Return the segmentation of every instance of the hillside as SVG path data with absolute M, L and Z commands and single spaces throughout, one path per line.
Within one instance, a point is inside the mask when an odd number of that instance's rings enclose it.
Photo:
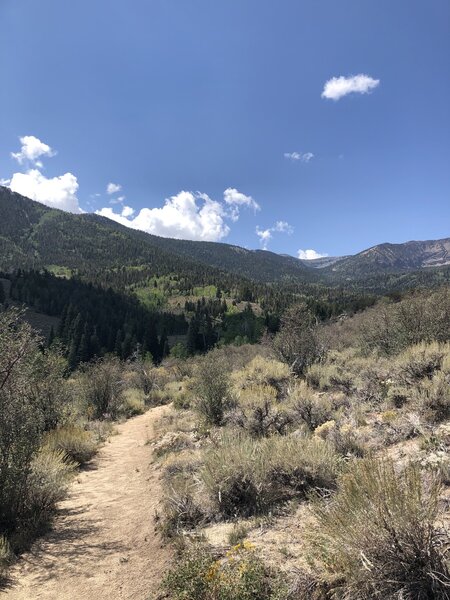
M 268 251 L 250 250 L 227 244 L 207 242 L 198 242 L 163 238 L 127 228 L 108 219 L 94 214 L 76 215 L 49 208 L 0 186 L 0 271 L 20 267 L 37 267 L 53 265 L 64 266 L 70 269 L 93 269 L 143 265 L 153 268 L 157 273 L 193 273 L 198 275 L 206 267 L 263 282 L 290 278 L 305 280 L 315 280 L 315 273 L 293 257 L 284 257 Z
M 91 280 L 115 287 L 142 281 L 153 275 L 163 276 L 176 274 L 178 278 L 185 279 L 187 286 L 214 284 L 222 287 L 248 287 L 256 284 L 283 283 L 293 293 L 311 293 L 311 286 L 350 286 L 369 292 L 382 293 L 417 285 L 430 286 L 448 281 L 450 268 L 450 238 L 440 240 L 377 245 L 353 256 L 329 257 L 308 261 L 263 250 L 251 250 L 224 243 L 204 242 L 163 238 L 128 228 L 106 218 L 93 214 L 76 215 L 47 207 L 0 186 L 0 271 L 8 271 L 20 268 L 47 268 L 64 272 L 64 268 L 85 275 Z

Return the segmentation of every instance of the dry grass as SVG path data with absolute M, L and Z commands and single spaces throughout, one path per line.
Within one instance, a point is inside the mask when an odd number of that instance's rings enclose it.
M 93 457 L 97 450 L 97 445 L 93 433 L 85 430 L 81 427 L 76 425 L 67 425 L 51 431 L 46 435 L 44 443 L 49 450 L 64 452 L 68 457 L 80 465 L 86 463 Z

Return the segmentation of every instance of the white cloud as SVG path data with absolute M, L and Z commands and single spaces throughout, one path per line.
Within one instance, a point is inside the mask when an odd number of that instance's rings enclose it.
M 133 215 L 135 211 L 134 210 L 134 209 L 128 206 L 124 206 L 122 210 L 121 215 L 123 217 L 129 217 Z
M 120 184 L 118 184 L 110 182 L 111 183 L 108 183 L 106 190 L 108 195 L 111 195 L 121 191 L 122 187 Z
M 21 164 L 26 163 L 33 165 L 33 168 L 29 168 L 24 172 L 14 173 L 10 179 L 2 179 L 1 183 L 9 186 L 11 190 L 53 208 L 56 208 L 75 213 L 83 212 L 79 206 L 77 195 L 78 185 L 77 177 L 69 172 L 49 179 L 41 173 L 42 163 L 38 159 L 43 156 L 52 157 L 57 153 L 48 145 L 32 135 L 20 137 L 20 141 L 22 145 L 20 152 L 10 154 Z
M 44 156 L 50 157 L 55 155 L 55 153 L 50 146 L 44 143 L 36 137 L 31 135 L 32 136 L 24 136 L 19 138 L 22 145 L 20 152 L 15 153 L 11 153 L 11 156 L 21 164 L 27 161 L 41 168 L 43 164 L 38 159 L 39 157 Z
M 261 246 L 265 251 L 267 248 L 269 243 L 273 236 L 273 233 L 286 233 L 290 236 L 293 232 L 293 228 L 290 224 L 285 221 L 277 221 L 273 226 L 266 229 L 260 229 L 259 225 L 256 228 L 256 234 L 259 238 Z
M 272 238 L 272 228 L 267 228 L 269 229 L 261 230 L 258 225 L 256 228 L 256 235 L 260 238 L 260 242 L 263 248 L 263 249 L 267 249 L 267 247 L 269 242 Z
M 162 208 L 144 208 L 137 212 L 130 207 L 124 206 L 120 213 L 108 206 L 96 211 L 96 213 L 116 221 L 126 226 L 160 236 L 181 239 L 212 241 L 219 241 L 228 235 L 230 228 L 226 222 L 227 218 L 236 221 L 239 217 L 239 212 L 242 207 L 249 207 L 256 211 L 261 209 L 259 205 L 251 196 L 246 195 L 233 188 L 227 188 L 223 195 L 223 202 L 212 200 L 207 194 L 200 192 L 181 191 L 176 195 L 166 199 Z M 122 196 L 116 200 L 109 201 L 111 203 L 121 202 L 126 198 Z
M 351 93 L 355 93 L 368 94 L 379 85 L 380 81 L 364 74 L 358 74 L 358 75 L 346 77 L 342 76 L 332 78 L 325 83 L 321 97 L 331 99 L 336 101 L 345 96 Z
M 225 221 L 227 214 L 222 204 L 209 198 L 206 194 L 195 193 L 184 191 L 165 200 L 164 206 L 160 208 L 142 208 L 134 218 L 130 219 L 129 207 L 120 214 L 114 212 L 112 208 L 107 207 L 95 212 L 116 221 L 126 226 L 160 236 L 181 239 L 212 241 L 218 241 L 227 236 L 230 230 Z
M 239 209 L 244 206 L 247 207 L 252 208 L 255 212 L 260 210 L 259 204 L 250 196 L 245 195 L 234 188 L 227 188 L 224 192 L 224 200 L 226 204 L 230 207 L 230 216 L 233 221 L 237 221 L 239 217 Z
M 298 252 L 298 258 L 304 260 L 311 260 L 325 257 L 329 256 L 326 253 L 322 254 L 312 249 L 303 250 L 299 249 Z
M 304 154 L 297 152 L 292 152 L 290 153 L 284 153 L 284 157 L 287 159 L 294 161 L 300 161 L 306 163 L 308 163 L 313 157 L 314 159 L 314 154 L 310 152 L 302 153 Z
M 51 207 L 61 209 L 70 212 L 77 213 L 82 212 L 79 206 L 76 194 L 79 186 L 76 176 L 68 172 L 63 175 L 51 178 L 47 178 L 37 169 L 31 169 L 24 173 L 14 173 L 11 179 L 9 186 L 11 190 L 19 193 L 27 197 Z

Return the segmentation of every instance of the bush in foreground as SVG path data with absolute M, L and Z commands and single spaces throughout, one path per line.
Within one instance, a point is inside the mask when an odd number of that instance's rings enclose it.
M 309 546 L 311 562 L 321 570 L 322 578 L 327 581 L 331 597 L 346 600 L 367 600 L 375 598 L 413 600 L 449 599 L 450 574 L 442 552 L 440 535 L 434 525 L 438 510 L 439 486 L 437 478 L 425 483 L 418 465 L 408 465 L 401 474 L 397 473 L 392 462 L 368 459 L 355 462 L 347 473 L 341 477 L 338 491 L 331 502 L 325 504 L 318 502 L 313 509 L 319 525 L 310 533 Z
M 200 546 L 192 549 L 185 556 L 167 576 L 163 585 L 171 600 L 274 600 L 284 598 L 283 589 L 279 579 L 265 565 L 250 543 L 244 541 L 232 547 L 223 558 L 216 558 L 205 548 Z
M 44 447 L 33 458 L 23 500 L 24 505 L 19 517 L 18 525 L 8 539 L 14 551 L 20 551 L 26 548 L 35 535 L 41 532 L 47 525 L 54 513 L 56 503 L 62 500 L 65 496 L 67 489 L 76 466 L 62 450 L 53 450 Z
M 235 435 L 224 433 L 218 446 L 206 452 L 202 479 L 211 501 L 220 513 L 227 517 L 238 515 L 245 516 L 266 512 L 276 505 L 296 497 L 303 497 L 312 490 L 330 489 L 334 487 L 338 468 L 338 459 L 330 444 L 317 437 L 276 436 L 255 440 L 243 435 Z
M 223 420 L 224 412 L 227 404 L 230 398 L 230 389 L 228 379 L 228 375 L 224 369 L 223 365 L 212 356 L 206 356 L 199 364 L 197 375 L 194 384 L 194 390 L 197 397 L 196 408 L 198 412 L 207 424 L 212 425 L 221 425 Z
M 51 431 L 46 435 L 45 442 L 45 446 L 52 450 L 64 452 L 72 460 L 81 465 L 89 461 L 95 454 L 97 450 L 97 444 L 95 441 L 93 433 L 85 430 L 81 427 L 76 425 L 68 425 Z

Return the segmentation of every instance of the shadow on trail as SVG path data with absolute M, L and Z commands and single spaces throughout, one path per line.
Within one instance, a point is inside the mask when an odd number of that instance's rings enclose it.
M 58 578 L 63 574 L 75 577 L 80 574 L 86 575 L 86 564 L 93 565 L 91 577 L 95 576 L 95 565 L 107 554 L 121 552 L 127 552 L 127 546 L 118 542 L 94 542 L 95 534 L 105 524 L 86 517 L 86 506 L 72 509 L 62 509 L 58 511 L 57 516 L 62 526 L 50 531 L 35 542 L 30 551 L 17 559 L 24 566 L 33 570 L 37 574 L 33 577 L 36 586 Z M 18 582 L 14 577 L 6 575 L 0 582 L 0 592 L 13 588 Z M 85 540 L 89 535 L 89 541 Z

